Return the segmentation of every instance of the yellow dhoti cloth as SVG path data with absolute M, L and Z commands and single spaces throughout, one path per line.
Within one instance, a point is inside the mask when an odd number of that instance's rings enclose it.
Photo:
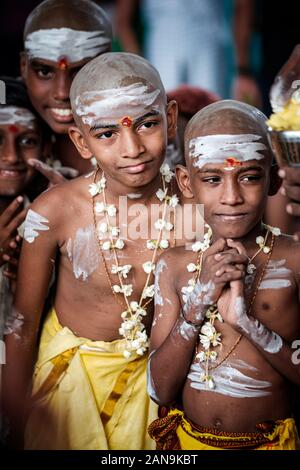
M 183 412 L 177 409 L 172 409 L 166 417 L 155 420 L 149 427 L 149 434 L 156 441 L 158 450 L 232 450 L 236 449 L 253 450 L 293 450 L 300 449 L 300 445 L 295 423 L 292 418 L 277 421 L 273 423 L 267 422 L 269 428 L 268 432 L 264 431 L 259 432 L 241 433 L 226 432 L 197 426 L 185 417 Z
M 82 449 L 86 450 L 127 449 L 152 449 L 156 446 L 147 433 L 147 428 L 150 422 L 157 417 L 157 406 L 147 396 L 146 375 L 147 357 L 134 356 L 126 360 L 123 355 L 125 340 L 116 340 L 111 342 L 93 341 L 75 336 L 68 328 L 60 325 L 53 308 L 49 313 L 43 328 L 33 382 L 33 407 L 28 420 L 25 433 L 25 449 Z

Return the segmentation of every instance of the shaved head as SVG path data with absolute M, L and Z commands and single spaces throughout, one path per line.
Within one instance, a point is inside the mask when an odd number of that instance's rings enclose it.
M 78 102 L 84 102 L 86 96 L 90 97 L 99 93 L 100 99 L 106 90 L 111 91 L 111 95 L 119 89 L 126 90 L 130 94 L 131 101 L 138 100 L 139 104 L 143 101 L 150 103 L 151 98 L 153 103 L 158 100 L 165 105 L 167 101 L 164 87 L 158 72 L 147 60 L 137 55 L 129 53 L 105 53 L 92 60 L 81 69 L 75 77 L 72 83 L 70 94 L 72 108 L 75 118 L 79 115 L 78 110 Z M 134 95 L 136 88 L 138 89 L 136 93 L 139 93 L 138 98 Z M 140 94 L 143 89 L 145 94 Z
M 30 33 L 43 29 L 58 28 L 70 28 L 75 30 L 94 31 L 102 31 L 104 35 L 112 39 L 112 31 L 110 23 L 103 9 L 92 1 L 88 0 L 45 0 L 33 10 L 26 20 L 24 31 L 24 41 Z
M 189 122 L 185 131 L 185 156 L 187 165 L 191 159 L 190 152 L 190 146 L 191 140 L 201 137 L 208 136 L 222 136 L 226 135 L 249 136 L 250 141 L 255 141 L 267 147 L 263 152 L 264 156 L 269 157 L 271 163 L 272 155 L 267 138 L 266 117 L 264 114 L 254 107 L 238 101 L 230 100 L 224 100 L 212 104 L 199 111 Z M 257 136 L 256 140 L 253 136 Z

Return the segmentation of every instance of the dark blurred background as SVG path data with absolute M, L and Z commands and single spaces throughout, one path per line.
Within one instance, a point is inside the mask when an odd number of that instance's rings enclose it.
M 245 0 L 244 4 L 252 4 L 254 13 L 251 25 L 251 43 L 249 47 L 249 66 L 259 86 L 263 96 L 263 110 L 269 114 L 268 92 L 276 74 L 292 52 L 295 45 L 300 42 L 300 1 L 290 0 L 279 2 L 268 0 Z M 176 10 L 179 4 L 179 0 L 94 0 L 104 8 L 113 22 L 115 35 L 114 50 L 124 50 L 141 53 L 147 57 L 147 51 L 145 47 L 147 40 L 153 29 L 151 21 L 155 23 L 162 22 L 163 8 L 165 4 L 165 11 L 169 11 L 169 16 L 165 21 L 166 26 L 162 31 L 162 35 L 168 36 L 168 24 L 181 19 L 176 17 Z M 34 7 L 42 2 L 36 0 L 0 0 L 0 74 L 15 76 L 19 75 L 19 55 L 22 48 L 22 36 L 25 20 Z M 235 12 L 235 0 L 214 0 L 214 4 L 220 14 L 221 9 L 225 19 L 223 40 L 225 60 L 227 67 L 223 74 L 224 88 L 222 93 L 212 89 L 210 91 L 216 92 L 226 99 L 231 96 L 231 84 L 236 72 L 235 47 L 235 39 L 232 33 L 232 24 Z M 190 9 L 198 5 L 203 0 L 181 0 L 181 10 L 184 4 L 186 15 L 190 14 Z M 170 51 L 177 48 L 173 41 L 169 42 Z M 200 16 L 199 29 L 207 27 L 202 21 Z M 189 83 L 188 77 L 183 75 L 181 82 Z M 212 8 L 211 0 L 206 0 L 207 5 Z M 204 41 L 200 46 L 205 49 L 206 45 Z M 157 15 L 155 20 L 155 11 Z

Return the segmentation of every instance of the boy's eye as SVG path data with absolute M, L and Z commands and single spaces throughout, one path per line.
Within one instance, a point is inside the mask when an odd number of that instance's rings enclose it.
M 261 175 L 247 175 L 245 176 L 241 177 L 242 181 L 249 182 L 255 182 L 260 180 L 261 179 Z
M 112 131 L 107 131 L 105 132 L 100 134 L 95 137 L 98 139 L 103 140 L 110 139 L 112 137 L 113 133 Z
M 29 148 L 37 147 L 39 142 L 37 138 L 32 136 L 24 136 L 19 140 L 19 144 L 24 147 Z
M 157 121 L 147 121 L 143 123 L 142 123 L 139 128 L 142 129 L 144 128 L 149 129 L 159 124 L 158 123 Z
M 42 67 L 40 67 L 35 69 L 37 74 L 40 78 L 48 79 L 52 77 L 53 73 L 51 68 L 46 66 Z
M 212 177 L 207 177 L 202 180 L 203 182 L 207 183 L 212 184 L 220 182 L 220 177 L 218 176 L 210 176 Z

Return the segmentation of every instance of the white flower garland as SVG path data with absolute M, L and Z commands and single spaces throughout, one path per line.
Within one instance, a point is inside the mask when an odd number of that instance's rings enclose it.
M 179 202 L 178 195 L 168 195 L 168 188 L 165 184 L 170 182 L 174 175 L 167 164 L 163 164 L 160 170 L 162 177 L 163 187 L 155 193 L 160 202 L 164 202 L 163 212 L 163 216 L 155 222 L 154 226 L 159 232 L 157 239 L 147 240 L 146 245 L 148 249 L 153 251 L 152 259 L 142 264 L 144 271 L 147 275 L 146 281 L 139 302 L 133 301 L 129 302 L 128 297 L 133 296 L 133 284 L 123 284 L 123 279 L 127 278 L 133 266 L 129 265 L 120 266 L 118 258 L 116 253 L 116 249 L 121 250 L 126 246 L 124 242 L 121 238 L 114 239 L 120 235 L 120 227 L 112 226 L 109 218 L 117 215 L 117 207 L 111 204 L 107 204 L 105 192 L 106 184 L 106 179 L 104 174 L 97 183 L 92 183 L 89 187 L 89 192 L 93 198 L 99 194 L 103 194 L 103 201 L 93 204 L 95 214 L 104 214 L 106 218 L 106 222 L 101 223 L 98 228 L 98 232 L 103 235 L 106 233 L 109 239 L 100 243 L 101 250 L 112 250 L 115 262 L 111 268 L 111 273 L 118 276 L 119 283 L 112 286 L 113 292 L 123 294 L 127 309 L 120 314 L 123 321 L 119 330 L 120 335 L 126 340 L 126 346 L 123 354 L 128 359 L 134 352 L 142 356 L 146 351 L 148 347 L 148 339 L 142 319 L 147 313 L 145 306 L 154 296 L 154 284 L 149 285 L 150 278 L 155 269 L 155 260 L 158 249 L 165 249 L 169 247 L 169 240 L 162 238 L 163 231 L 170 231 L 174 229 L 174 225 L 166 221 L 167 207 L 176 208 Z M 97 237 L 99 241 L 99 235 L 97 232 Z M 147 299 L 144 305 L 141 304 Z

